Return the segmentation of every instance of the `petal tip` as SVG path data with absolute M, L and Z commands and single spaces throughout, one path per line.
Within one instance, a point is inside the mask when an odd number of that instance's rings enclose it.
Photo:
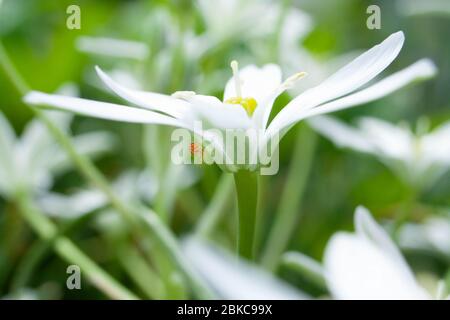
M 428 58 L 425 58 L 419 61 L 422 63 L 424 70 L 424 74 L 427 76 L 431 77 L 435 76 L 438 72 L 438 69 L 436 65 L 432 60 Z
M 22 101 L 28 104 L 39 104 L 41 99 L 40 98 L 42 95 L 43 94 L 37 91 L 29 91 L 29 92 L 25 94 L 22 98 Z
M 397 43 L 395 44 L 399 47 L 397 48 L 402 48 L 403 45 L 405 40 L 405 36 L 403 31 L 399 31 L 392 34 L 384 41 L 382 42 L 389 43 Z
M 104 71 L 97 65 L 95 65 L 95 67 L 94 67 L 96 72 L 98 76 L 102 78 L 103 77 L 106 75 Z
M 395 37 L 402 41 L 404 41 L 405 37 L 405 35 L 403 31 L 401 30 L 399 31 L 398 31 L 392 34 L 391 36 Z
M 365 207 L 361 205 L 359 205 L 355 210 L 354 221 L 354 225 L 357 227 L 362 225 L 366 223 L 365 222 L 369 221 L 373 221 L 373 219 L 368 209 Z

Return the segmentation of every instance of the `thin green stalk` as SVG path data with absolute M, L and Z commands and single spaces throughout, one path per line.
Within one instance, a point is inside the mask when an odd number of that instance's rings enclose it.
M 288 14 L 290 5 L 291 5 L 291 0 L 283 0 L 281 5 L 280 7 L 279 14 L 275 23 L 274 31 L 273 33 L 271 42 L 272 44 L 268 50 L 269 54 L 269 61 L 274 60 L 275 61 L 279 59 L 280 43 L 280 36 L 285 19 L 287 14 Z
M 24 80 L 17 71 L 16 69 L 10 60 L 3 46 L 2 42 L 0 42 L 0 63 L 4 70 L 6 74 L 12 82 L 12 83 L 19 93 L 22 95 L 26 94 L 29 90 L 28 86 Z
M 177 193 L 177 185 L 181 171 L 183 170 L 182 166 L 180 165 L 169 164 L 166 168 L 165 173 L 163 179 L 160 179 L 159 191 L 156 197 L 155 206 L 155 212 L 159 214 L 161 218 L 166 224 L 170 225 L 171 216 Z
M 208 206 L 203 213 L 199 222 L 197 225 L 195 233 L 201 236 L 206 238 L 210 236 L 221 217 L 222 213 L 229 202 L 232 195 L 233 189 L 233 176 L 230 174 L 224 173 L 221 178 L 219 182 L 215 192 Z
M 296 227 L 299 216 L 300 207 L 302 202 L 302 198 L 314 155 L 316 140 L 316 136 L 314 132 L 304 125 L 299 128 L 297 134 L 297 138 L 287 178 L 278 208 L 275 215 L 275 221 L 270 231 L 266 246 L 262 256 L 262 263 L 268 270 L 274 270 L 278 263 L 281 255 L 286 248 Z
M 52 249 L 52 243 L 44 239 L 37 239 L 30 248 L 28 248 L 24 256 L 21 258 L 19 263 L 15 269 L 14 273 L 12 277 L 10 286 L 12 292 L 17 292 L 21 289 L 27 286 L 32 276 L 36 269 L 48 255 Z M 60 226 L 58 232 L 60 236 L 66 235 L 69 230 L 80 220 L 85 218 L 87 216 L 83 216 L 78 219 L 72 220 L 68 223 Z
M 169 256 L 172 257 L 175 264 L 191 283 L 195 294 L 200 298 L 207 298 L 211 297 L 211 292 L 195 274 L 188 265 L 181 263 L 182 259 L 179 259 L 180 251 L 175 239 L 165 224 L 161 222 L 155 213 L 152 213 L 152 217 L 158 222 L 158 227 L 163 229 L 161 234 L 161 229 L 155 230 L 153 224 L 146 224 L 143 226 L 139 217 L 139 213 L 129 208 L 116 195 L 106 179 L 88 158 L 77 153 L 70 138 L 65 135 L 58 127 L 54 125 L 50 119 L 40 110 L 32 106 L 28 106 L 35 114 L 46 126 L 55 139 L 67 153 L 70 158 L 83 176 L 105 194 L 111 204 L 123 217 L 128 224 L 140 235 L 145 235 L 147 230 L 158 238 L 161 247 L 168 251 Z M 10 60 L 3 47 L 0 41 L 0 63 L 11 79 L 20 93 L 24 95 L 29 91 L 28 87 L 20 76 Z M 173 242 L 169 245 L 164 242 L 169 237 Z M 159 238 L 162 233 L 167 236 L 164 238 Z
M 404 201 L 400 206 L 395 218 L 393 230 L 393 236 L 396 240 L 399 235 L 399 231 L 404 223 L 408 220 L 417 201 L 419 192 L 413 187 L 407 185 L 408 191 L 407 195 Z
M 127 244 L 125 245 L 121 244 L 117 252 L 118 260 L 133 281 L 149 299 L 163 299 L 165 292 L 164 284 L 159 276 L 153 268 L 150 268 L 146 262 L 133 246 Z
M 323 290 L 326 290 L 325 272 L 321 264 L 315 260 L 298 252 L 287 252 L 282 255 L 281 260 L 281 264 L 293 271 L 301 275 L 313 283 L 319 288 Z
M 254 248 L 257 257 L 261 250 L 262 242 L 265 236 L 265 232 L 264 227 L 267 220 L 266 200 L 268 195 L 268 185 L 270 182 L 270 176 L 263 175 L 259 175 L 258 180 L 258 200 L 256 218 L 255 243 Z
M 161 299 L 176 300 L 182 300 L 188 298 L 188 287 L 186 283 L 185 279 L 174 265 L 170 258 L 161 248 L 160 246 L 156 245 L 151 248 L 152 257 L 152 261 L 159 275 L 165 286 L 165 290 L 164 295 Z
M 21 259 L 19 264 L 17 267 L 11 280 L 11 292 L 17 292 L 26 286 L 33 273 L 38 265 L 44 258 L 51 248 L 52 243 L 49 242 L 43 239 L 39 239 L 28 249 L 25 255 Z
M 139 299 L 134 294 L 124 287 L 101 268 L 87 256 L 74 244 L 70 240 L 65 237 L 58 235 L 58 229 L 50 220 L 35 207 L 29 198 L 25 193 L 19 193 L 16 198 L 23 217 L 41 238 L 52 244 L 58 255 L 69 263 L 78 265 L 91 283 L 108 296 L 113 299 L 130 300 Z
M 147 208 L 144 208 L 140 211 L 145 215 L 141 215 L 146 226 L 154 232 L 155 239 L 160 246 L 166 249 L 167 253 L 175 265 L 179 266 L 181 271 L 189 281 L 191 285 L 191 289 L 196 293 L 199 298 L 206 299 L 214 298 L 214 294 L 210 289 L 200 278 L 196 271 L 191 267 L 191 263 L 187 261 L 185 256 L 180 249 L 180 248 L 176 239 L 170 231 L 166 228 L 164 223 L 159 218 L 156 213 Z
M 177 200 L 177 204 L 180 208 L 186 215 L 187 218 L 191 221 L 198 221 L 202 212 L 204 211 L 204 205 L 202 197 L 197 189 L 187 188 L 178 193 Z
M 254 245 L 256 220 L 258 185 L 258 177 L 257 173 L 244 170 L 242 170 L 235 173 L 234 174 L 238 206 L 238 230 L 237 249 L 238 255 L 249 260 L 254 259 Z

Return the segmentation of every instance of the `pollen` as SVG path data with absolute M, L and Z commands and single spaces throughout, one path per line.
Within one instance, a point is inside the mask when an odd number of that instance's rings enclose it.
M 242 106 L 246 111 L 249 116 L 253 116 L 252 115 L 255 110 L 257 106 L 257 103 L 255 99 L 251 97 L 244 98 L 240 97 L 233 97 L 226 100 L 225 99 L 225 103 L 229 104 L 238 105 Z

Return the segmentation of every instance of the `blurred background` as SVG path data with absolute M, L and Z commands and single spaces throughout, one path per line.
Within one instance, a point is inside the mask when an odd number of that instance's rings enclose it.
M 433 7 L 434 1 L 295 0 L 273 1 L 208 0 L 196 1 L 102 1 L 2 0 L 0 7 L 0 36 L 5 50 L 18 71 L 32 89 L 48 92 L 61 92 L 91 99 L 123 103 L 101 85 L 93 66 L 99 65 L 121 83 L 131 87 L 169 94 L 178 90 L 189 90 L 221 97 L 225 83 L 231 74 L 229 62 L 235 58 L 241 65 L 275 63 L 281 66 L 285 77 L 297 71 L 306 71 L 309 75 L 296 91 L 283 94 L 275 104 L 280 109 L 291 97 L 319 81 L 363 51 L 382 41 L 393 32 L 404 30 L 406 41 L 401 53 L 386 72 L 399 70 L 424 57 L 432 58 L 440 73 L 433 79 L 406 87 L 378 101 L 333 114 L 348 123 L 360 116 L 374 116 L 394 123 L 407 122 L 414 128 L 419 117 L 427 116 L 433 128 L 450 119 L 450 42 L 450 3 L 441 0 L 442 7 Z M 32 144 L 14 163 L 18 169 L 14 182 L 3 174 L 0 195 L 0 297 L 50 299 L 106 299 L 106 295 L 84 280 L 82 290 L 67 290 L 67 263 L 39 239 L 20 214 L 11 183 L 26 184 L 37 206 L 85 253 L 122 284 L 142 298 L 192 298 L 189 287 L 168 258 L 150 243 L 143 246 L 152 254 L 144 261 L 134 238 L 100 193 L 82 177 L 27 107 L 7 74 L 0 69 L 0 106 L 4 119 L 1 132 L 9 124 L 23 145 Z M 387 228 L 410 199 L 410 187 L 374 157 L 340 148 L 315 133 L 305 122 L 297 125 L 280 143 L 280 170 L 278 175 L 261 177 L 261 205 L 258 212 L 257 241 L 258 263 L 289 283 L 314 297 L 327 296 L 327 290 L 278 262 L 283 251 L 298 251 L 320 261 L 328 239 L 337 230 L 353 230 L 353 213 L 356 206 L 363 205 Z M 170 128 L 147 127 L 56 113 L 54 122 L 78 141 L 80 150 L 92 159 L 114 188 L 126 201 L 143 203 L 156 212 L 179 240 L 192 233 L 200 233 L 223 248 L 233 251 L 236 232 L 236 208 L 233 181 L 216 166 L 196 166 L 176 167 L 170 163 Z M 405 225 L 420 226 L 433 217 L 450 222 L 450 175 L 448 171 L 435 183 L 416 195 Z M 450 243 L 442 250 L 399 241 L 407 260 L 423 283 L 433 283 L 440 279 L 450 279 Z M 370 30 L 366 27 L 367 7 L 375 4 L 381 8 L 381 29 Z M 81 11 L 81 28 L 70 30 L 66 25 L 69 5 L 78 5 Z M 279 215 L 288 216 L 288 230 L 274 228 Z M 278 249 L 269 250 L 272 241 Z M 444 230 L 444 242 L 450 237 Z

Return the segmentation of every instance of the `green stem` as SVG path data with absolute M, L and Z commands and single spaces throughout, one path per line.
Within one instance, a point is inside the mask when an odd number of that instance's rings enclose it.
M 314 154 L 316 142 L 316 136 L 314 132 L 304 125 L 298 129 L 296 142 L 281 200 L 275 215 L 275 220 L 270 232 L 265 249 L 262 256 L 262 263 L 268 270 L 274 270 L 278 263 L 281 255 L 286 248 L 296 228 L 303 195 L 311 166 Z
M 59 235 L 57 227 L 44 215 L 35 207 L 29 198 L 25 193 L 19 193 L 16 198 L 23 217 L 41 238 L 52 244 L 58 255 L 69 263 L 78 265 L 93 285 L 103 292 L 112 299 L 119 299 L 124 300 L 139 299 L 134 294 L 124 287 L 101 268 L 87 256 L 74 244 L 69 239 Z
M 155 239 L 159 245 L 167 251 L 167 253 L 176 266 L 177 265 L 181 271 L 189 281 L 193 292 L 196 293 L 199 298 L 206 299 L 210 299 L 215 296 L 208 286 L 202 281 L 196 271 L 192 268 L 190 263 L 180 249 L 177 240 L 155 213 L 147 208 L 140 211 L 146 215 L 140 215 L 143 219 L 144 225 L 148 227 L 154 232 Z
M 117 244 L 118 248 L 117 253 L 118 260 L 138 288 L 150 299 L 163 299 L 165 290 L 164 284 L 154 269 L 149 267 L 149 266 L 144 259 L 139 253 L 134 246 L 127 244 Z
M 15 272 L 11 280 L 11 292 L 17 292 L 26 286 L 40 262 L 44 259 L 46 255 L 51 249 L 51 243 L 42 239 L 39 239 L 29 248 L 25 254 L 16 268 Z
M 6 74 L 12 82 L 12 83 L 19 93 L 22 95 L 26 94 L 29 90 L 28 86 L 24 80 L 17 71 L 16 69 L 10 60 L 3 46 L 2 42 L 0 42 L 0 64 L 3 68 Z
M 198 221 L 202 212 L 205 210 L 203 200 L 200 193 L 197 189 L 189 188 L 185 188 L 187 189 L 182 190 L 178 193 L 177 200 L 177 204 L 182 211 L 183 211 L 190 222 Z
M 67 153 L 70 158 L 83 176 L 105 194 L 111 204 L 117 211 L 133 229 L 137 234 L 141 236 L 145 234 L 145 228 L 149 228 L 151 233 L 157 237 L 162 248 L 168 252 L 174 263 L 191 283 L 195 294 L 201 298 L 210 298 L 211 294 L 208 288 L 195 274 L 186 264 L 180 263 L 183 259 L 175 259 L 181 255 L 180 250 L 174 237 L 166 225 L 160 221 L 156 214 L 153 213 L 153 218 L 158 221 L 158 227 L 163 229 L 154 230 L 154 224 L 148 224 L 142 225 L 142 221 L 139 217 L 139 213 L 129 208 L 122 201 L 115 193 L 104 176 L 102 174 L 87 157 L 78 154 L 71 140 L 56 126 L 52 122 L 42 111 L 30 105 L 28 106 L 35 114 L 46 126 L 55 139 Z M 20 76 L 10 60 L 0 41 L 0 64 L 13 81 L 18 91 L 24 96 L 29 90 L 28 87 Z M 172 241 L 170 245 L 164 242 L 169 236 Z M 159 239 L 162 233 L 168 237 Z
M 257 217 L 255 233 L 255 240 L 254 251 L 260 253 L 261 251 L 261 247 L 263 240 L 265 237 L 265 227 L 267 219 L 267 215 L 268 213 L 266 209 L 266 203 L 268 188 L 270 181 L 270 176 L 266 175 L 259 175 L 258 180 L 258 195 L 257 214 L 256 212 Z
M 12 292 L 17 292 L 21 289 L 27 286 L 33 274 L 38 267 L 49 254 L 51 252 L 53 243 L 41 238 L 36 240 L 30 248 L 28 248 L 26 252 L 15 269 L 15 271 L 11 279 L 11 283 L 10 287 Z M 86 218 L 88 216 L 84 216 L 77 219 L 72 220 L 68 223 L 61 226 L 60 225 L 58 230 L 59 236 L 67 235 L 68 231 L 77 223 L 82 219 Z
M 254 258 L 254 244 L 256 221 L 257 199 L 258 189 L 257 191 L 258 183 L 257 184 L 258 178 L 257 173 L 245 170 L 241 170 L 234 174 L 238 206 L 238 230 L 237 249 L 239 256 L 251 260 Z
M 160 246 L 156 245 L 151 249 L 152 255 L 152 261 L 154 265 L 155 269 L 163 282 L 165 287 L 164 296 L 160 299 L 173 300 L 180 300 L 187 299 L 188 295 L 188 288 L 185 280 L 180 273 L 174 266 L 172 262 L 165 252 L 161 248 Z
M 285 252 L 281 258 L 281 264 L 293 271 L 299 274 L 313 283 L 322 290 L 326 290 L 325 272 L 321 264 L 315 260 L 301 253 L 297 252 Z
M 269 52 L 270 52 L 269 58 L 271 58 L 269 60 L 277 61 L 279 59 L 280 49 L 280 36 L 282 29 L 286 16 L 289 12 L 289 8 L 291 4 L 291 0 L 283 0 L 281 4 L 279 14 L 275 23 L 274 30 L 272 37 L 272 42 L 271 40 L 272 45 L 268 51 Z
M 407 196 L 404 201 L 401 205 L 396 215 L 394 223 L 393 234 L 393 238 L 398 239 L 399 231 L 404 223 L 409 219 L 415 204 L 418 198 L 419 192 L 413 187 L 407 186 L 408 190 Z

